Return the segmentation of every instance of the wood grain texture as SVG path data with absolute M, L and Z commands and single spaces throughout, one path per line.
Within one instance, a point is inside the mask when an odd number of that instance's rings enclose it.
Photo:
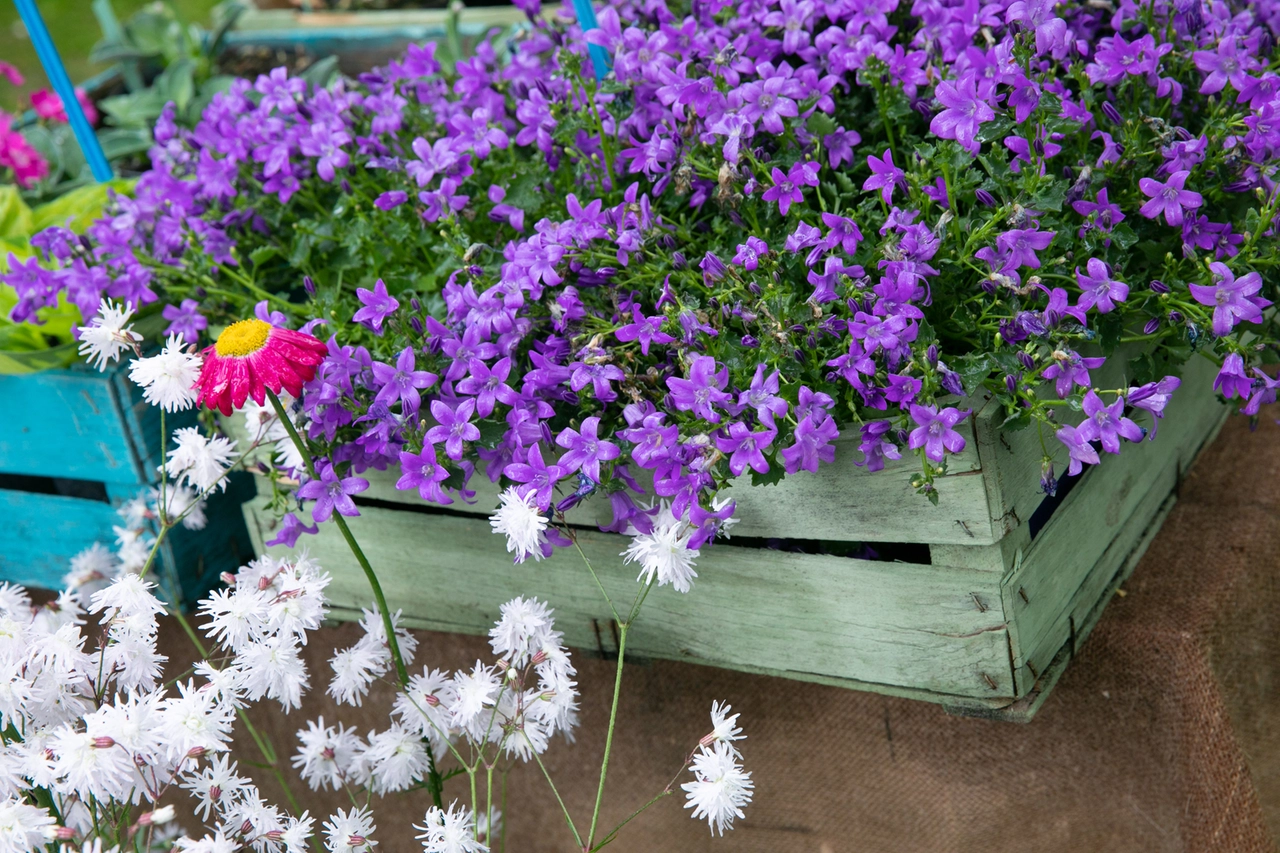
M 988 573 L 790 553 L 720 544 L 703 552 L 690 595 L 659 587 L 650 594 L 627 646 L 638 656 L 680 660 L 808 680 L 855 681 L 871 689 L 896 688 L 981 700 L 1013 701 L 1007 632 L 998 607 L 980 611 L 974 598 L 999 602 L 998 577 Z M 565 549 L 548 561 L 517 566 L 483 519 L 366 507 L 350 526 L 376 568 L 391 606 L 403 610 L 411 625 L 436 630 L 483 634 L 492 626 L 500 604 L 518 595 L 537 595 L 557 609 L 557 625 L 571 645 L 589 649 L 611 645 L 608 607 L 576 552 Z M 328 592 L 337 608 L 369 607 L 369 588 L 336 529 L 326 524 L 320 535 L 301 542 L 335 578 Z M 623 536 L 583 531 L 580 543 L 619 608 L 628 607 L 639 588 L 635 567 L 622 565 Z M 271 534 L 259 527 L 268 517 L 251 504 L 247 509 L 259 543 Z

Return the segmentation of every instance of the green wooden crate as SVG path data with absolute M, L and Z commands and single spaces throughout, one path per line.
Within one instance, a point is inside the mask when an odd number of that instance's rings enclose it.
M 1010 433 L 996 427 L 996 406 L 982 403 L 965 426 L 967 445 L 938 484 L 941 500 L 936 508 L 912 492 L 913 463 L 901 462 L 873 475 L 854 465 L 856 440 L 846 438 L 835 463 L 768 487 L 736 486 L 736 539 L 835 540 L 873 543 L 914 543 L 917 562 L 868 560 L 791 552 L 724 542 L 703 550 L 693 591 L 685 596 L 663 587 L 651 593 L 628 639 L 628 654 L 704 664 L 929 700 L 953 712 L 1020 720 L 1031 718 L 1144 550 L 1176 498 L 1182 475 L 1228 414 L 1210 391 L 1216 368 L 1204 358 L 1189 363 L 1156 440 L 1142 442 L 1088 470 L 1050 514 L 1039 487 L 1040 438 L 1035 428 Z M 491 533 L 486 517 L 497 503 L 497 488 L 484 482 L 474 506 L 437 507 L 394 488 L 394 476 L 373 473 L 360 515 L 350 525 L 378 572 L 391 606 L 419 628 L 477 634 L 489 630 L 501 603 L 517 595 L 538 595 L 557 609 L 557 624 L 573 647 L 609 651 L 614 647 L 609 612 L 577 554 L 568 549 L 543 562 L 513 566 L 503 538 Z M 367 583 L 335 528 L 325 524 L 320 535 L 300 542 L 335 578 L 329 589 L 336 619 L 356 618 L 371 598 Z M 586 528 L 580 542 L 613 598 L 630 601 L 636 587 L 636 567 L 621 565 L 626 538 Z M 250 530 L 260 551 L 274 520 L 263 497 L 245 507 Z M 575 509 L 569 520 L 585 525 L 609 514 L 605 501 Z M 1117 387 L 1120 377 L 1098 375 L 1099 387 Z

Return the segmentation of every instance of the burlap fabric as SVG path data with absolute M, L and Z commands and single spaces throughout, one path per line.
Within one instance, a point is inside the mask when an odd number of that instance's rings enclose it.
M 707 729 L 712 699 L 731 701 L 749 735 L 742 752 L 756 782 L 756 800 L 733 833 L 713 843 L 706 826 L 690 820 L 678 790 L 628 826 L 613 851 L 813 851 L 817 853 L 963 853 L 994 850 L 1085 853 L 1272 851 L 1280 828 L 1280 506 L 1280 429 L 1268 419 L 1252 434 L 1243 418 L 1233 418 L 1182 485 L 1181 498 L 1158 537 L 1036 719 L 1029 726 L 952 717 L 930 704 L 665 662 L 629 664 L 602 825 L 611 826 L 666 785 L 693 744 Z M 590 816 L 613 676 L 613 664 L 578 654 L 583 721 L 577 743 L 555 742 L 545 760 L 571 812 L 582 822 Z M 306 650 L 318 688 L 300 714 L 255 713 L 282 753 L 292 754 L 295 730 L 316 714 L 367 729 L 385 726 L 390 693 L 378 691 L 361 710 L 335 706 L 322 695 L 331 651 L 354 641 L 358 633 L 350 625 L 320 630 Z M 572 851 L 573 840 L 535 764 L 512 771 L 507 789 L 508 850 L 519 853 Z M 410 825 L 421 818 L 427 799 L 417 794 L 383 802 L 376 836 L 388 853 L 417 850 Z M 465 666 L 488 651 L 480 639 L 422 633 L 419 660 L 443 667 Z M 349 803 L 345 795 L 317 795 L 297 786 L 305 807 L 320 816 Z M 178 659 L 185 655 L 185 639 L 171 631 L 165 649 Z M 452 781 L 449 795 L 466 798 L 461 779 Z M 272 781 L 261 779 L 267 796 L 282 800 Z M 246 738 L 240 754 L 253 754 Z

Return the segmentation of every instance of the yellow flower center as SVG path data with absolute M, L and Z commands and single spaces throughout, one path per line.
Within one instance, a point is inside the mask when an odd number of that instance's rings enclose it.
M 219 336 L 215 344 L 215 351 L 219 356 L 230 357 L 244 357 L 261 349 L 266 343 L 272 327 L 267 323 L 257 319 L 247 319 L 235 323 L 227 327 Z

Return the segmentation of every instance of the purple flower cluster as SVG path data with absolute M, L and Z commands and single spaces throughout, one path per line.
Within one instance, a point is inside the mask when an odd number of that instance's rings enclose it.
M 265 291 L 297 321 L 330 322 L 329 355 L 301 400 L 310 437 L 327 446 L 324 480 L 304 487 L 319 516 L 346 510 L 348 473 L 397 467 L 400 487 L 441 503 L 470 499 L 472 476 L 516 484 L 544 510 L 565 511 L 596 491 L 610 498 L 614 531 L 650 527 L 660 502 L 700 531 L 715 512 L 714 493 L 735 476 L 767 481 L 834 461 L 841 433 L 858 437 L 858 463 L 873 471 L 914 452 L 924 493 L 965 445 L 965 420 L 978 405 L 1002 406 L 1009 418 L 1039 421 L 1060 439 L 1072 473 L 1146 434 L 1125 411 L 1159 419 L 1178 384 L 1147 351 L 1113 356 L 1117 343 L 1184 355 L 1193 345 L 1224 364 L 1217 388 L 1253 409 L 1276 396 L 1243 333 L 1263 331 L 1275 286 L 1280 77 L 1268 69 L 1280 14 L 1270 3 L 1118 2 L 1111 8 L 1030 0 L 978 4 L 931 0 L 775 0 L 695 3 L 683 17 L 662 4 L 620 0 L 601 9 L 598 28 L 584 35 L 573 21 L 537 22 L 502 45 L 487 42 L 445 74 L 428 46 L 354 81 L 315 91 L 280 70 L 216 96 L 193 132 L 161 119 L 149 173 L 82 239 L 56 228 L 39 235 L 44 261 L 15 266 L 4 279 L 19 291 L 16 319 L 34 319 L 61 294 L 90 315 L 103 294 L 144 306 L 163 295 L 171 330 L 196 340 L 204 331 L 198 311 L 222 312 L 237 293 L 254 305 Z M 610 52 L 612 75 L 599 87 L 586 70 L 588 43 Z M 1141 384 L 1103 391 L 1094 380 L 1113 373 Z M 1135 377 L 1120 362 L 1132 357 L 1149 367 Z

